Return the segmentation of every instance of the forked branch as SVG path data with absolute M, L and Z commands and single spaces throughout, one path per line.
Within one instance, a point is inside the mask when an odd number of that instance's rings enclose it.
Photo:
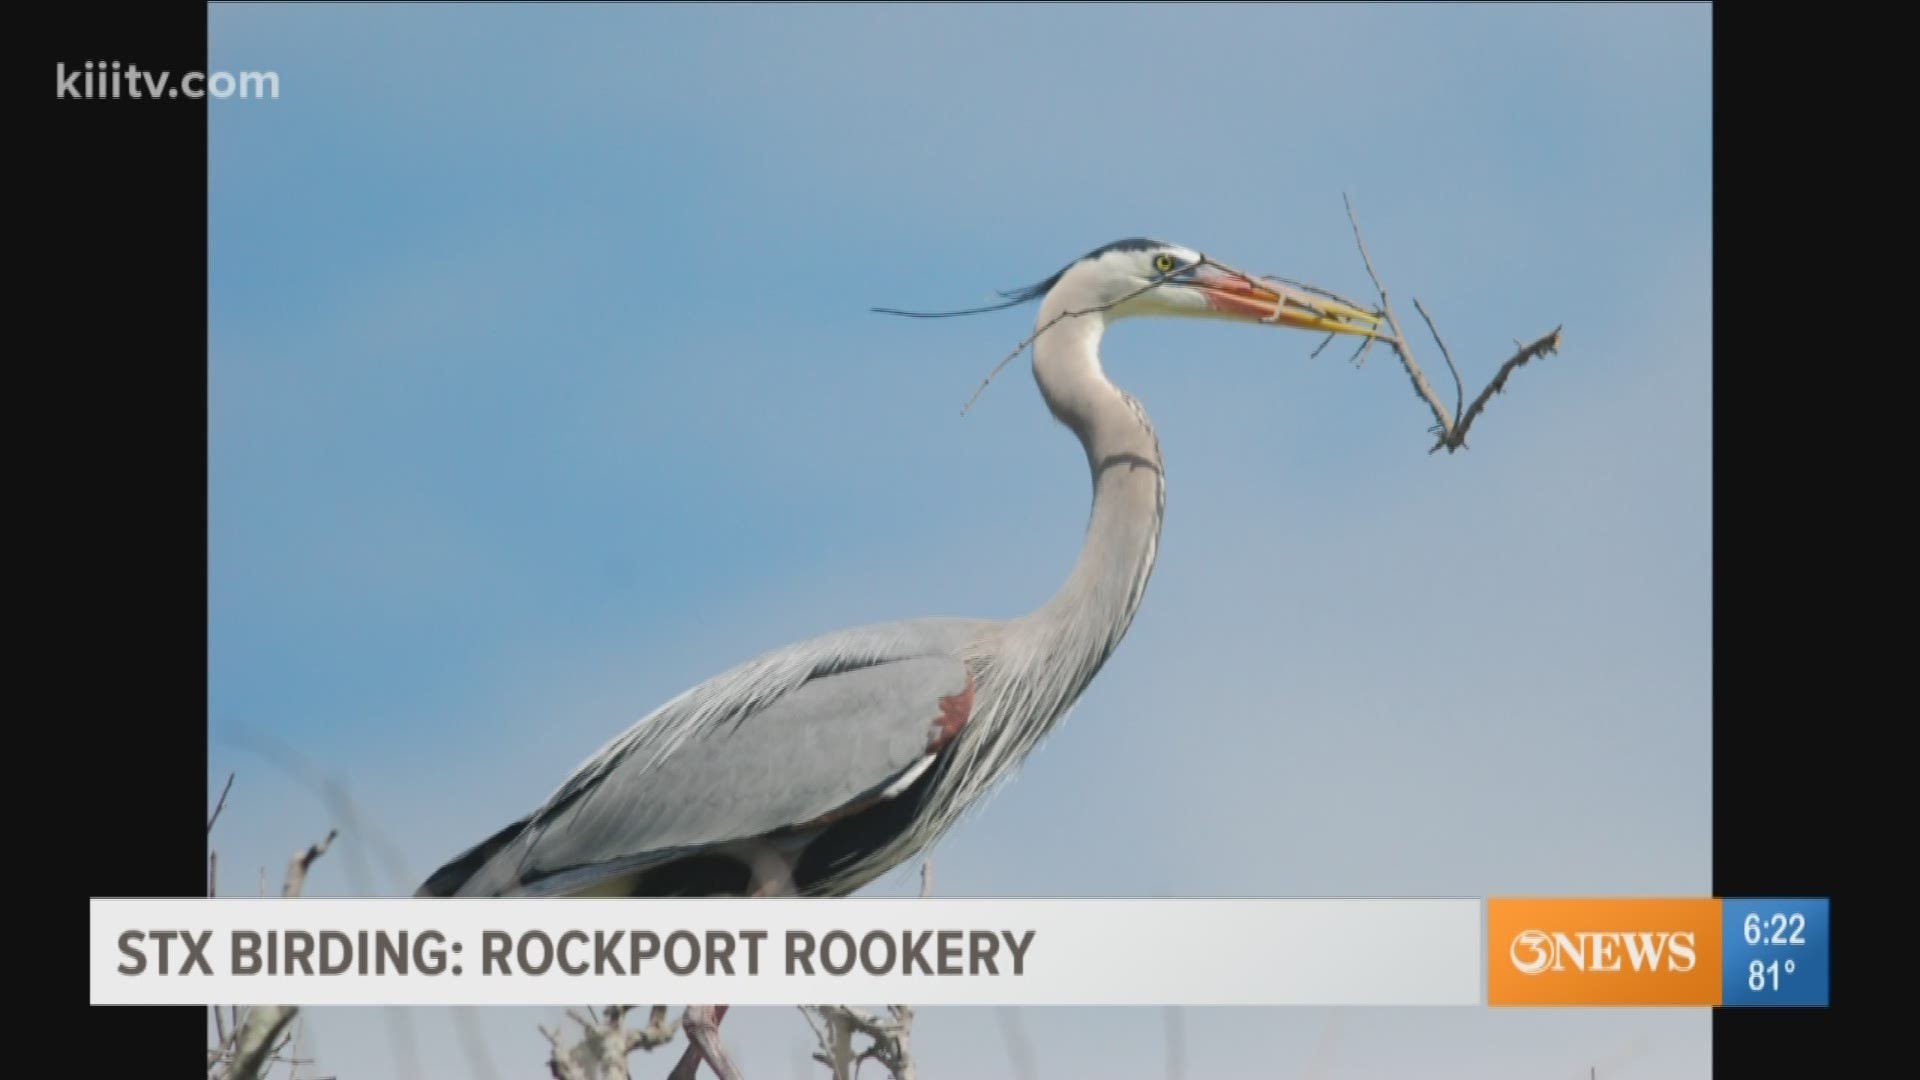
M 596 1014 L 585 1014 L 571 1010 L 566 1014 L 582 1029 L 578 1040 L 570 1045 L 564 1043 L 559 1032 L 538 1028 L 553 1047 L 548 1066 L 554 1080 L 625 1080 L 629 1077 L 628 1058 L 634 1050 L 650 1050 L 672 1041 L 679 1029 L 679 1022 L 667 1019 L 665 1007 L 654 1006 L 646 1028 L 628 1028 L 624 1022 L 631 1005 L 606 1006 Z
M 1416 298 L 1414 302 L 1451 371 L 1456 385 L 1456 414 L 1450 414 L 1422 372 L 1392 311 L 1387 292 L 1373 266 L 1351 204 L 1347 198 L 1346 209 L 1359 251 L 1380 300 L 1380 314 L 1389 332 L 1378 337 L 1393 348 L 1407 372 L 1417 393 L 1432 411 L 1437 423 L 1430 429 L 1437 439 L 1429 454 L 1445 448 L 1449 453 L 1466 448 L 1466 435 L 1473 422 L 1479 417 L 1494 394 L 1503 392 L 1512 372 L 1532 360 L 1557 352 L 1561 344 L 1561 326 L 1525 345 L 1516 341 L 1516 351 L 1500 367 L 1493 378 L 1468 406 L 1462 407 L 1464 396 L 1458 368 L 1431 317 Z
M 915 1016 L 914 1009 L 906 1005 L 889 1006 L 885 1017 L 847 1006 L 826 1005 L 801 1008 L 820 1045 L 813 1058 L 827 1067 L 835 1080 L 855 1080 L 861 1062 L 871 1059 L 885 1069 L 893 1080 L 915 1080 L 916 1072 L 912 1051 L 911 1037 Z M 931 897 L 933 883 L 932 864 L 930 860 L 922 863 L 920 897 Z M 854 1046 L 854 1035 L 864 1036 L 868 1044 L 857 1052 Z

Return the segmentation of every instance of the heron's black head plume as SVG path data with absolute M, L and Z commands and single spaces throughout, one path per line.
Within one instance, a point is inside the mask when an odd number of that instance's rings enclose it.
M 1043 281 L 1010 291 L 998 291 L 1006 300 L 1001 303 L 976 308 L 941 312 L 915 312 L 886 308 L 872 308 L 873 312 L 917 318 L 943 318 L 998 311 L 1028 303 L 1044 297 L 1075 264 L 1099 258 L 1110 251 L 1139 251 L 1168 246 L 1159 241 L 1145 238 L 1128 238 L 1104 244 L 1064 267 Z

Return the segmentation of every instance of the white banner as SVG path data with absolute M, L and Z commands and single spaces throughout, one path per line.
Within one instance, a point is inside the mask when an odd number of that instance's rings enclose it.
M 90 1000 L 93 1005 L 577 1005 L 583 1003 L 786 1005 L 849 1002 L 931 1005 L 1481 1005 L 1483 902 L 1477 899 L 759 899 L 746 900 L 218 898 L 90 901 Z

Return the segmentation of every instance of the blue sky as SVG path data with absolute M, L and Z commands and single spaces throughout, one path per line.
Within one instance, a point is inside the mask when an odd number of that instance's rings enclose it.
M 1194 322 L 1125 324 L 1103 346 L 1108 373 L 1151 411 L 1168 465 L 1168 511 L 1157 570 L 1131 633 L 1064 727 L 934 854 L 945 895 L 1285 895 L 1705 892 L 1709 891 L 1711 222 L 1709 9 L 1705 6 L 217 7 L 209 14 L 212 69 L 278 71 L 280 100 L 210 102 L 210 774 L 240 773 L 216 842 L 236 888 L 336 822 L 326 801 L 240 741 L 280 742 L 347 787 L 378 838 L 348 833 L 309 882 L 314 894 L 401 893 L 445 857 L 537 803 L 587 754 L 670 695 L 766 648 L 844 625 L 928 614 L 1014 616 L 1046 600 L 1071 566 L 1088 510 L 1084 456 L 1040 404 L 1023 357 L 961 418 L 966 395 L 1031 325 L 1032 308 L 940 323 L 886 318 L 868 307 L 971 307 L 1119 236 L 1155 235 L 1248 267 L 1366 293 L 1340 200 L 1353 196 L 1377 267 L 1404 310 L 1423 299 L 1473 381 L 1512 345 L 1564 323 L 1565 351 L 1519 373 L 1460 455 L 1427 456 L 1426 411 L 1382 355 L 1357 370 L 1308 335 Z M 1707 1016 L 1654 1011 L 1190 1010 L 1184 1018 L 1189 1077 L 1444 1077 L 1650 1080 L 1708 1074 Z M 388 1015 L 351 1009 L 312 1012 L 309 1049 L 342 1078 L 474 1077 L 451 1011 L 418 1010 L 402 1053 Z M 1163 1077 L 1162 1018 L 1148 1009 L 1022 1011 L 1042 1074 Z M 917 1040 L 927 1076 L 1015 1076 L 995 1010 L 924 1010 Z M 789 1010 L 730 1016 L 728 1036 L 751 1077 L 800 1075 L 805 1026 Z M 538 1069 L 550 1010 L 488 1016 L 482 1041 L 501 1077 Z

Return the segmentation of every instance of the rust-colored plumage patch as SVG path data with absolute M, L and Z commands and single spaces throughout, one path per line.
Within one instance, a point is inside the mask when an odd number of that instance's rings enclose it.
M 958 693 L 939 698 L 940 714 L 934 721 L 929 740 L 929 752 L 937 752 L 954 738 L 969 719 L 975 692 L 975 686 L 972 671 L 968 669 L 965 689 Z
M 936 753 L 950 743 L 969 719 L 975 694 L 975 686 L 972 672 L 968 669 L 966 686 L 962 691 L 938 698 L 939 714 L 930 725 L 927 753 Z M 825 827 L 871 808 L 885 800 L 877 796 L 869 799 L 858 800 L 814 818 L 781 830 L 787 832 L 803 832 Z

